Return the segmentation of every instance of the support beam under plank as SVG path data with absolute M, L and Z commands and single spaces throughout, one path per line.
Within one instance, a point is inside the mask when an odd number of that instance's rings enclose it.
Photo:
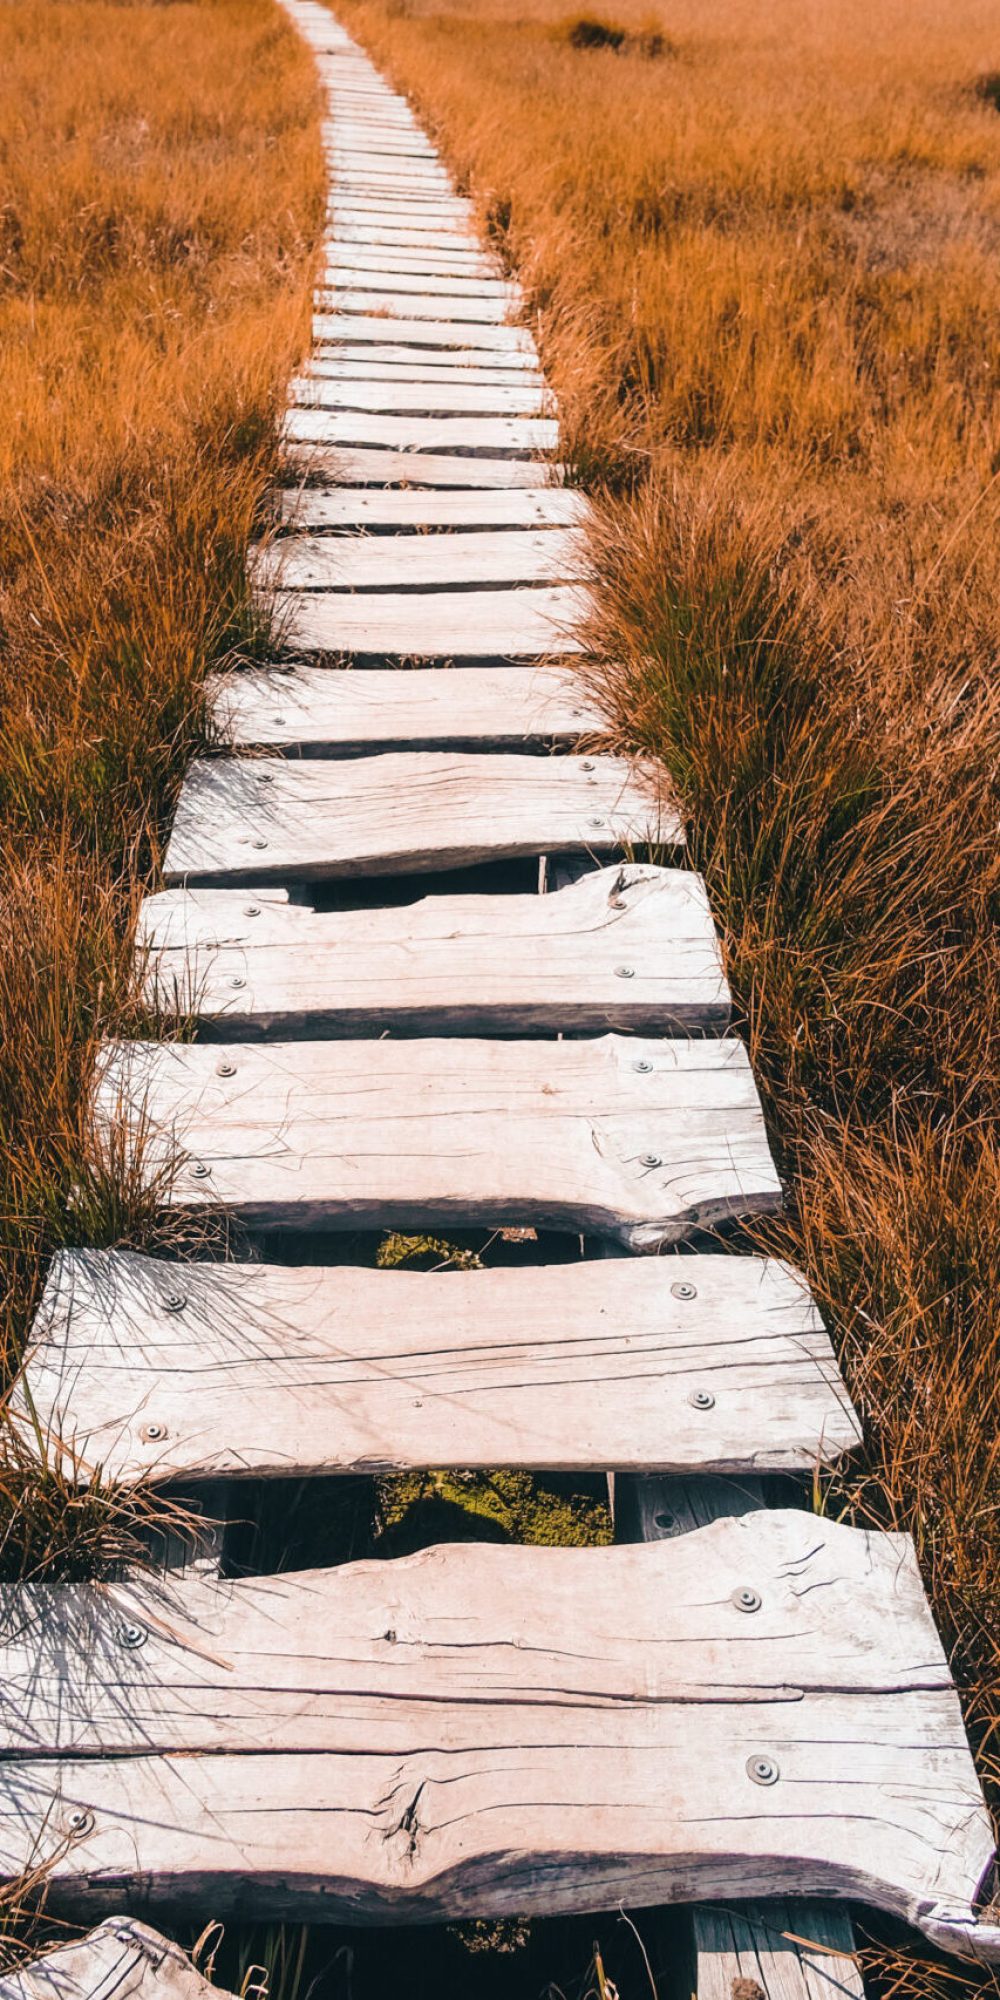
M 85 1938 L 64 1945 L 0 1978 L 0 2000 L 234 2000 L 200 1975 L 179 1946 L 133 1918 L 119 1915 L 108 1919 Z

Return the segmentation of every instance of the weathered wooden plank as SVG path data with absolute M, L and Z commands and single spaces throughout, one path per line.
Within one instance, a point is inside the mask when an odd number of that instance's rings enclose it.
M 559 424 L 552 418 L 496 416 L 423 416 L 293 408 L 285 415 L 284 436 L 296 444 L 323 444 L 335 447 L 374 446 L 397 450 L 489 455 L 539 455 L 558 449 Z
M 421 752 L 394 754 L 342 762 L 220 759 L 195 760 L 184 779 L 164 866 L 167 883 L 266 882 L 442 870 L 494 859 L 528 857 L 547 852 L 613 853 L 624 845 L 681 844 L 684 832 L 676 808 L 657 774 L 612 757 L 570 758 Z
M 96 1138 L 155 1177 L 165 1207 L 226 1207 L 252 1227 L 341 1228 L 530 1225 L 609 1234 L 637 1251 L 652 1251 L 698 1228 L 777 1209 L 781 1195 L 745 1050 L 736 1041 L 656 1041 L 608 1036 L 596 1041 L 495 1041 L 464 1039 L 306 1041 L 226 1046 L 112 1042 L 102 1052 L 94 1103 Z
M 322 310 L 314 314 L 312 326 L 315 343 L 348 341 L 353 344 L 368 341 L 383 344 L 387 341 L 412 347 L 463 348 L 471 344 L 478 348 L 524 355 L 534 364 L 538 361 L 534 344 L 525 328 L 500 324 L 479 324 L 471 336 L 469 323 L 442 309 L 436 318 L 397 318 L 380 309 L 367 313 L 358 310 L 356 300 L 354 310 Z
M 272 593 L 281 637 L 288 650 L 302 654 L 350 654 L 358 658 L 475 659 L 491 660 L 576 655 L 585 649 L 580 634 L 593 607 L 585 586 L 553 585 L 512 590 L 386 591 L 364 593 L 296 591 L 283 588 Z
M 552 897 L 436 896 L 405 908 L 322 913 L 239 890 L 168 891 L 144 903 L 140 931 L 148 999 L 166 1019 L 177 1014 L 241 1039 L 274 1033 L 313 1035 L 604 1032 L 676 1033 L 720 1031 L 728 1021 L 729 998 L 711 918 L 698 877 L 634 865 L 602 871 Z
M 280 519 L 297 529 L 408 529 L 555 526 L 583 525 L 588 517 L 587 503 L 579 490 L 555 487 L 479 490 L 333 488 L 289 488 L 278 494 Z
M 546 473 L 556 481 L 562 469 L 550 462 L 542 467 L 537 460 L 510 458 L 368 448 L 289 444 L 285 454 L 288 464 L 312 480 L 338 480 L 346 486 L 390 486 L 508 490 L 520 487 L 535 490 Z
M 291 382 L 288 400 L 301 408 L 354 412 L 368 411 L 424 417 L 461 414 L 496 416 L 553 416 L 555 406 L 550 392 L 528 371 L 514 373 L 513 379 L 500 383 L 482 382 L 468 376 L 465 380 L 447 381 L 434 377 L 417 380 L 360 380 L 340 375 L 331 380 L 323 364 Z
M 64 1945 L 0 1979 L 0 2000 L 233 2000 L 198 1974 L 186 1953 L 177 1945 L 129 1916 L 110 1917 L 86 1938 Z
M 503 278 L 455 273 L 438 276 L 402 268 L 388 269 L 384 260 L 382 267 L 367 267 L 352 263 L 342 251 L 339 260 L 328 265 L 323 272 L 323 284 L 336 292 L 386 293 L 396 295 L 416 294 L 431 300 L 439 294 L 477 303 L 503 302 L 507 310 L 500 317 L 507 317 L 521 302 L 522 295 L 519 288 Z
M 513 368 L 503 355 L 488 355 L 482 359 L 477 353 L 458 350 L 373 349 L 360 346 L 356 348 L 325 347 L 310 358 L 307 378 L 354 384 L 420 384 L 431 392 L 446 384 L 472 384 L 518 390 L 545 388 L 542 372 L 520 357 Z
M 529 745 L 576 745 L 584 732 L 599 732 L 604 725 L 600 710 L 572 673 L 563 668 L 527 667 L 424 669 L 417 673 L 358 669 L 342 671 L 303 666 L 244 670 L 214 677 L 208 685 L 213 720 L 226 742 L 241 747 L 335 757 L 395 749 L 519 749 Z
M 446 225 L 411 221 L 401 216 L 388 219 L 370 215 L 340 212 L 336 220 L 335 227 L 338 242 L 355 247 L 370 247 L 384 256 L 387 249 L 398 247 L 412 251 L 469 256 L 480 254 L 476 237 L 464 223 L 453 221 Z
M 556 582 L 586 577 L 591 571 L 586 539 L 579 529 L 550 527 L 536 529 L 431 533 L 388 537 L 284 535 L 259 550 L 250 568 L 257 584 L 296 590 L 394 590 L 400 588 L 440 589 L 478 584 Z
M 691 1299 L 679 1299 L 668 1260 L 636 1259 L 466 1273 L 373 1272 L 365 1269 L 171 1263 L 120 1252 L 74 1251 L 56 1257 L 36 1322 L 26 1369 L 10 1408 L 30 1447 L 39 1425 L 50 1460 L 65 1440 L 67 1475 L 84 1482 L 96 1466 L 116 1481 L 322 1475 L 443 1465 L 587 1470 L 615 1467 L 810 1471 L 856 1448 L 861 1431 L 843 1389 L 830 1343 L 802 1279 L 774 1260 L 715 1256 L 684 1259 Z
M 324 124 L 321 128 L 324 139 L 328 141 L 328 156 L 335 162 L 360 156 L 388 160 L 406 159 L 436 161 L 437 157 L 433 147 L 412 120 L 387 119 L 381 123 L 364 123 L 352 118 L 350 125 L 344 120 L 337 120 L 336 126 Z
M 332 193 L 325 213 L 336 234 L 342 224 L 350 221 L 434 232 L 442 238 L 452 229 L 465 241 L 477 241 L 474 228 L 474 212 L 470 203 L 457 196 L 415 196 L 394 198 L 386 192 L 374 195 Z
M 864 2000 L 864 1988 L 848 1913 L 832 1904 L 770 1901 L 725 1907 L 697 1906 L 693 1909 L 697 2000 L 731 2000 L 742 1995 L 753 2000 L 752 1988 L 769 2000 Z
M 916 1924 L 936 1942 L 996 1960 L 1000 1930 L 974 1921 L 973 1902 L 994 1843 L 943 1655 L 906 1538 L 868 1534 L 791 1512 L 726 1522 L 661 1547 L 604 1550 L 451 1545 L 403 1560 L 218 1584 L 79 1586 L 8 1592 L 6 1753 L 0 1765 L 0 1869 L 9 1878 L 31 1859 L 51 1863 L 52 1893 L 83 1905 L 116 1894 L 278 1914 L 311 1901 L 326 1917 L 426 1918 L 564 1911 L 771 1892 L 860 1898 Z
M 452 289 L 446 294 L 410 292 L 401 287 L 380 290 L 355 284 L 342 287 L 324 286 L 321 282 L 314 295 L 318 310 L 336 312 L 347 315 L 368 315 L 383 316 L 388 320 L 425 320 L 436 322 L 444 320 L 478 325 L 506 323 L 517 303 L 506 297 L 465 296 Z
M 499 263 L 470 246 L 436 246 L 406 245 L 396 246 L 389 252 L 384 244 L 346 239 L 339 234 L 329 246 L 331 254 L 336 253 L 354 267 L 366 273 L 383 271 L 389 254 L 395 270 L 467 278 L 495 278 L 501 274 Z

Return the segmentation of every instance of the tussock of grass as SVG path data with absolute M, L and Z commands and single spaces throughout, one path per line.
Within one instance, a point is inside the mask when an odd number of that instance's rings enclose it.
M 984 55 L 980 0 L 891 0 L 874 12 L 859 0 L 803 10 L 795 0 L 672 0 L 668 24 L 686 60 L 662 65 L 580 59 L 555 0 L 412 0 L 403 18 L 380 0 L 342 0 L 347 21 L 423 109 L 523 284 L 562 411 L 569 458 L 598 505 L 602 603 L 593 673 L 619 741 L 666 757 L 689 806 L 692 862 L 704 871 L 792 1203 L 760 1237 L 807 1268 L 868 1429 L 866 1453 L 818 1496 L 831 1512 L 912 1532 L 989 1792 L 1000 1799 L 1000 1444 L 1000 1090 L 1000 984 L 996 953 L 1000 610 L 1000 137 L 988 78 L 970 90 Z M 943 1971 L 892 1947 L 871 1959 L 879 1981 L 910 1994 L 995 1984 L 990 1973 Z M 620 0 L 614 26 L 640 32 L 637 0 Z
M 277 459 L 276 422 L 287 378 L 308 336 L 308 290 L 324 201 L 312 61 L 270 0 L 114 6 L 99 0 L 14 0 L 0 18 L 0 215 L 4 241 L 0 309 L 0 1262 L 0 1369 L 8 1382 L 18 1366 L 51 1249 L 68 1243 L 165 1242 L 153 1191 L 121 1158 L 96 1156 L 85 1118 L 87 1088 L 99 1039 L 131 1029 L 138 1019 L 129 931 L 142 888 L 154 882 L 162 831 L 183 767 L 203 728 L 201 684 L 206 671 L 253 639 L 243 552 Z M 78 1493 L 54 1469 L 33 1473 L 22 1444 L 7 1438 L 0 1475 L 0 1570 L 4 1576 L 104 1574 L 146 1551 L 158 1504 L 149 1493 L 117 1494 L 98 1479 Z

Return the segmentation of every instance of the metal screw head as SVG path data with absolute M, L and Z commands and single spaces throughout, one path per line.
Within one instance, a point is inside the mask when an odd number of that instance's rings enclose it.
M 748 1614 L 756 1612 L 761 1608 L 762 1600 L 760 1594 L 753 1588 L 749 1586 L 742 1586 L 733 1591 L 730 1601 L 737 1610 Z
M 581 763 L 581 769 L 585 772 L 592 772 L 595 767 L 593 761 L 589 760 L 583 760 Z
M 652 1169 L 662 1166 L 662 1160 L 661 1156 L 651 1153 L 646 1153 L 640 1156 L 640 1162 L 644 1167 Z
M 748 1759 L 746 1765 L 747 1774 L 755 1784 L 767 1786 L 776 1783 L 780 1776 L 780 1770 L 776 1761 L 768 1755 L 755 1755 Z
M 268 844 L 267 839 L 260 837 L 252 838 L 251 845 L 257 850 L 263 850 L 267 848 Z
M 643 1074 L 652 1073 L 654 1066 L 652 1061 L 645 1058 L 640 1058 L 633 1062 L 632 1067 L 635 1072 Z
M 264 784 L 274 783 L 274 773 L 269 771 L 262 771 L 255 772 L 257 782 Z
M 206 1178 L 210 1173 L 210 1168 L 205 1162 L 199 1161 L 195 1161 L 191 1163 L 190 1170 L 192 1175 L 197 1178 Z
M 136 1650 L 145 1644 L 147 1636 L 146 1628 L 136 1622 L 127 1622 L 120 1627 L 117 1635 L 119 1644 L 128 1650 Z
M 224 1058 L 216 1064 L 216 1073 L 221 1077 L 230 1077 L 236 1074 L 236 1067 L 234 1063 L 228 1059 Z
M 160 1302 L 164 1310 L 170 1313 L 179 1313 L 185 1308 L 187 1301 L 186 1295 L 181 1292 L 172 1292 L 163 1296 Z
M 283 715 L 276 715 L 272 717 L 272 722 L 274 726 L 281 727 L 285 725 L 285 719 Z
M 166 1436 L 166 1430 L 163 1424 L 156 1422 L 150 1422 L 141 1427 L 140 1435 L 144 1441 L 152 1443 L 162 1441 Z
M 240 975 L 233 975 L 229 982 L 230 986 L 234 989 L 241 989 L 245 987 L 246 983 L 245 977 Z
M 76 1808 L 68 1813 L 65 1824 L 67 1832 L 75 1838 L 80 1839 L 93 1830 L 95 1822 L 93 1812 L 83 1808 Z
M 687 1281 L 678 1281 L 671 1285 L 671 1295 L 680 1300 L 688 1301 L 697 1297 L 697 1289 L 695 1285 Z
M 626 965 L 619 965 L 614 968 L 615 976 L 625 980 L 632 979 L 635 975 L 634 967 Z
M 256 904 L 251 904 L 244 907 L 243 914 L 249 918 L 255 918 L 261 914 L 260 906 Z
M 713 1408 L 715 1404 L 715 1396 L 707 1390 L 694 1390 L 689 1395 L 687 1400 L 691 1407 L 700 1410 L 707 1410 Z
M 587 824 L 591 827 L 597 829 L 604 827 L 606 822 L 602 816 L 593 816 L 588 819 Z

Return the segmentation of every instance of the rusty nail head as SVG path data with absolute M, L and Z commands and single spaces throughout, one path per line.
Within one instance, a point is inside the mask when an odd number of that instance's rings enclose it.
M 745 1586 L 736 1589 L 731 1595 L 731 1602 L 736 1609 L 744 1613 L 754 1613 L 761 1608 L 762 1600 L 760 1595 L 753 1587 Z
M 766 1755 L 758 1755 L 748 1758 L 746 1765 L 747 1774 L 755 1784 L 768 1786 L 774 1784 L 780 1776 L 779 1766 L 774 1759 Z
M 707 1390 L 693 1390 L 688 1398 L 689 1404 L 696 1409 L 705 1410 L 713 1408 L 715 1404 L 715 1396 Z
M 697 1287 L 688 1281 L 679 1281 L 671 1285 L 671 1292 L 674 1297 L 680 1300 L 691 1300 L 697 1296 Z

